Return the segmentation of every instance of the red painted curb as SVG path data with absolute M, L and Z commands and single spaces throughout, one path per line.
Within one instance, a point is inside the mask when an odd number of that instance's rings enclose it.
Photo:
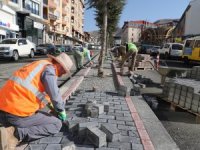
M 130 96 L 126 96 L 128 97 L 125 97 L 125 99 L 131 113 L 132 118 L 134 121 L 138 132 L 141 139 L 141 141 L 145 150 L 155 150 L 155 149 L 146 130 L 142 121 L 139 115 L 138 114 L 136 109 L 134 105 Z M 121 77 L 118 73 L 114 63 L 112 63 L 114 72 L 116 77 L 118 86 L 121 87 L 119 86 L 124 86 L 124 83 Z
M 128 105 L 130 111 L 132 112 L 131 115 L 134 121 L 138 132 L 142 142 L 143 146 L 145 150 L 154 150 L 154 147 L 146 130 L 142 121 L 137 112 L 130 96 L 129 97 L 125 97 L 125 99 Z

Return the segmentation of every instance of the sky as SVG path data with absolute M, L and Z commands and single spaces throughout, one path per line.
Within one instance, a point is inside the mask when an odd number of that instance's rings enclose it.
M 151 22 L 155 22 L 156 20 L 163 19 L 179 19 L 182 15 L 191 0 L 126 0 L 126 4 L 122 12 L 119 22 L 118 26 L 121 27 L 123 26 L 124 22 L 125 21 L 144 20 Z M 90 32 L 91 31 L 98 30 L 98 28 L 96 25 L 96 21 L 94 20 L 95 16 L 94 9 L 87 9 L 85 10 L 84 23 L 84 31 Z

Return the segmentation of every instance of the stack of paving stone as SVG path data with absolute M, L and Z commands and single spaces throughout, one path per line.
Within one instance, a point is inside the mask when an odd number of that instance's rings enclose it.
M 152 62 L 150 63 L 154 64 L 154 61 L 152 60 L 150 55 L 144 54 L 138 54 L 136 58 L 135 69 L 153 69 L 153 66 L 148 62 Z
M 75 93 L 70 99 L 67 103 L 66 108 L 70 118 L 66 124 L 68 132 L 72 135 L 72 139 L 76 145 L 76 149 L 79 150 L 79 148 L 93 149 L 101 147 L 103 149 L 113 149 L 117 150 L 122 149 L 133 149 L 144 150 L 138 133 L 127 104 L 124 98 L 125 97 L 121 97 L 116 93 L 88 92 L 83 93 Z M 87 106 L 87 104 L 92 102 L 94 107 L 96 107 L 95 105 L 104 105 L 104 112 L 97 115 L 92 116 L 88 117 L 86 109 L 86 105 L 88 108 L 92 106 Z
M 172 102 L 188 110 L 190 110 L 195 113 L 200 113 L 200 83 L 199 79 L 200 71 L 200 66 L 196 66 L 192 68 L 192 70 L 187 72 L 187 78 L 178 78 L 170 79 L 169 81 L 165 82 L 163 89 L 163 95 L 167 100 Z

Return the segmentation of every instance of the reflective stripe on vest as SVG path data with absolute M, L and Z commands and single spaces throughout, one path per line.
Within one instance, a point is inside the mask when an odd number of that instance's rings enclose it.
M 33 93 L 38 99 L 46 105 L 48 102 L 49 101 L 45 98 L 46 94 L 45 93 L 41 93 L 37 88 L 32 85 L 31 84 L 32 79 L 33 79 L 38 72 L 45 66 L 43 65 L 49 64 L 47 63 L 42 63 L 40 64 L 32 71 L 30 73 L 27 77 L 27 78 L 23 80 L 22 78 L 14 76 L 9 79 L 11 80 L 22 86 Z

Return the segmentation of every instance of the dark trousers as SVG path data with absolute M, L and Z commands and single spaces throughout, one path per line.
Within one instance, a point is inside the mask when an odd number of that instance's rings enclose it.
M 43 112 L 38 112 L 31 116 L 27 117 L 20 117 L 1 111 L 0 112 L 0 124 L 1 124 L 6 127 L 13 126 L 15 127 L 15 136 L 21 141 L 30 141 L 42 138 L 43 137 L 44 137 L 55 134 L 59 132 L 62 126 L 62 122 L 57 118 L 47 113 Z

